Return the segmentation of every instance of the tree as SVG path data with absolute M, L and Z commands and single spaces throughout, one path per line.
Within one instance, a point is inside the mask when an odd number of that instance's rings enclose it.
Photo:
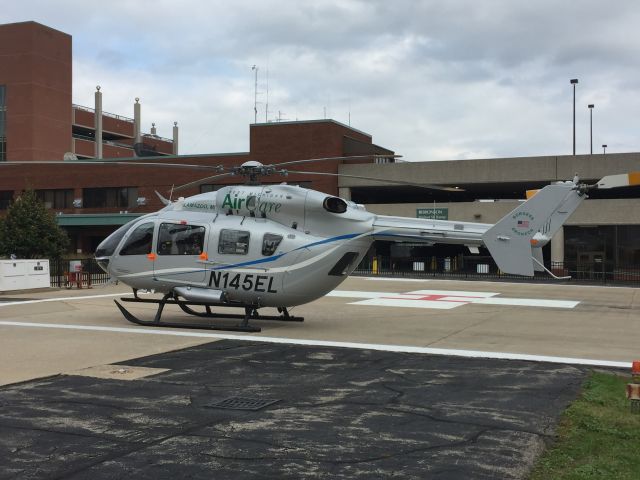
M 6 217 L 0 223 L 0 253 L 7 256 L 14 254 L 19 258 L 48 258 L 53 259 L 60 258 L 67 250 L 69 243 L 68 235 L 57 224 L 54 216 L 37 197 L 34 191 L 29 190 L 22 193 L 18 199 L 8 208 Z

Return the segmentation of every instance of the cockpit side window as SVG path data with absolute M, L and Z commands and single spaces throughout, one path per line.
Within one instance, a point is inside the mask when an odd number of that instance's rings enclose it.
M 242 231 L 226 229 L 220 230 L 218 249 L 218 253 L 223 254 L 238 254 L 243 255 L 248 253 L 249 246 L 250 234 L 248 231 Z
M 204 250 L 205 227 L 200 226 L 196 226 L 184 224 L 162 223 L 159 228 L 157 250 L 158 255 L 200 255 Z
M 262 255 L 266 256 L 270 256 L 274 254 L 277 249 L 283 238 L 281 235 L 273 234 L 269 233 L 265 233 L 263 238 L 262 251 Z
M 151 252 L 153 236 L 154 223 L 150 222 L 138 226 L 128 237 L 120 252 L 120 255 L 144 255 Z

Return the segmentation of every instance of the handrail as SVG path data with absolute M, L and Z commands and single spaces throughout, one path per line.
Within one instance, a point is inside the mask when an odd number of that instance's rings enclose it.
M 149 138 L 151 138 L 166 142 L 171 143 L 173 143 L 173 139 L 171 139 L 152 134 L 142 134 L 142 137 Z
M 132 123 L 134 122 L 134 119 L 132 118 L 103 111 L 102 113 L 104 117 L 105 116 L 125 121 Z M 73 108 L 80 110 L 86 111 L 95 114 L 95 109 L 88 107 L 83 106 L 76 104 L 72 104 Z

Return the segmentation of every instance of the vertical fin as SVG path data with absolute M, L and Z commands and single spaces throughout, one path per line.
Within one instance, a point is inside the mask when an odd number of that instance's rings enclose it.
M 539 232 L 548 239 L 557 231 L 586 196 L 582 194 L 573 182 L 566 182 L 547 186 L 500 220 L 483 235 L 483 241 L 501 270 L 506 273 L 528 276 L 534 276 L 534 267 L 532 245 L 533 236 Z

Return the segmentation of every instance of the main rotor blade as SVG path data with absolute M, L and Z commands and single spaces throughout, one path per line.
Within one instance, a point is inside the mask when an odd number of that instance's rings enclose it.
M 297 160 L 284 162 L 269 165 L 267 166 L 278 167 L 288 165 L 308 163 L 321 161 L 340 160 L 360 159 L 373 158 L 399 158 L 403 155 L 397 155 L 369 154 L 367 155 L 353 155 L 349 156 L 327 157 Z
M 0 162 L 0 167 L 4 166 L 19 165 L 115 165 L 138 166 L 152 166 L 159 167 L 182 168 L 212 170 L 219 170 L 224 167 L 219 166 L 207 165 L 184 164 L 168 163 L 164 163 L 137 161 L 115 161 L 103 160 L 94 161 L 76 160 L 70 160 L 66 161 L 14 161 Z
M 384 179 L 372 177 L 335 173 L 315 172 L 282 169 L 279 173 L 286 175 L 288 173 L 292 173 L 310 175 L 319 175 L 341 177 L 360 179 L 401 185 L 418 187 L 433 190 L 437 190 L 451 192 L 461 192 L 465 189 L 454 187 L 447 187 L 429 184 Z
M 605 189 L 622 187 L 640 185 L 640 172 L 631 172 L 629 173 L 612 175 L 604 176 L 601 180 L 597 182 L 597 189 Z
M 186 189 L 191 187 L 200 185 L 212 180 L 217 179 L 223 178 L 235 175 L 235 172 L 229 172 L 202 178 L 173 188 L 174 192 Z

